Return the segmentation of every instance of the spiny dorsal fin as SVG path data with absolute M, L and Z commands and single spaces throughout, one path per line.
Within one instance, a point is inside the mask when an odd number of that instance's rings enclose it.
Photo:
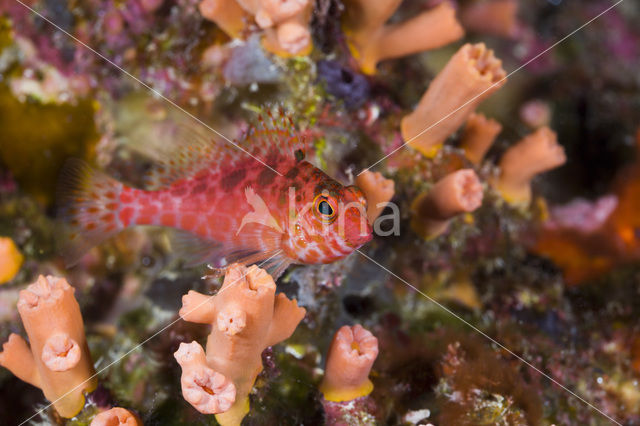
M 265 114 L 259 114 L 256 119 L 249 127 L 239 142 L 253 154 L 264 159 L 268 159 L 270 154 L 275 150 L 283 154 L 293 161 L 301 161 L 305 158 L 307 149 L 307 143 L 304 133 L 296 129 L 295 125 L 289 114 L 281 107 L 273 107 L 266 110 Z
M 189 125 L 178 123 L 165 122 L 158 124 L 154 132 L 157 136 L 153 142 L 144 147 L 143 153 L 151 158 L 155 164 L 145 173 L 143 181 L 146 188 L 150 190 L 154 190 L 169 186 L 175 181 L 192 176 L 219 159 L 224 150 L 220 143 L 214 140 L 210 131 L 202 126 L 198 125 Z
M 152 135 L 153 140 L 141 151 L 152 159 L 155 164 L 145 173 L 144 184 L 147 189 L 154 190 L 166 187 L 178 180 L 191 177 L 206 168 L 211 172 L 231 167 L 235 164 L 246 161 L 265 164 L 274 169 L 279 170 L 283 158 L 289 161 L 298 162 L 305 158 L 306 144 L 304 135 L 296 129 L 290 117 L 281 108 L 274 112 L 269 110 L 263 115 L 257 117 L 254 124 L 250 125 L 239 141 L 230 142 L 222 140 L 205 127 L 197 124 L 183 124 L 167 122 L 158 124 Z

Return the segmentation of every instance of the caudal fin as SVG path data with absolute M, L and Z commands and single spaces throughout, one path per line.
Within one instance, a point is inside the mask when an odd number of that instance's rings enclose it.
M 94 246 L 99 244 L 122 230 L 123 226 L 119 219 L 118 214 L 120 206 L 120 194 L 123 188 L 123 184 L 99 171 L 93 169 L 83 161 L 76 159 L 69 159 L 65 164 L 61 173 L 58 188 L 57 200 L 58 204 L 58 216 L 68 225 L 60 238 L 60 247 L 67 266 L 73 266 Z

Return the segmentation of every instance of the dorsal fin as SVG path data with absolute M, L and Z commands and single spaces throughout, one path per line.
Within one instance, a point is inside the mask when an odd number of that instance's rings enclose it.
M 275 150 L 280 153 L 283 154 L 293 161 L 301 161 L 306 157 L 307 145 L 305 134 L 297 129 L 290 116 L 282 107 L 270 107 L 263 114 L 259 114 L 256 119 L 248 128 L 242 137 L 239 143 L 253 154 L 264 159 L 268 159 L 270 154 Z
M 199 125 L 187 125 L 183 123 L 164 122 L 157 125 L 152 136 L 155 140 L 147 145 L 143 153 L 151 158 L 155 164 L 145 173 L 143 181 L 146 188 L 150 190 L 154 190 L 169 186 L 175 181 L 192 176 L 219 158 L 224 147 L 214 140 L 209 130 Z
M 250 125 L 239 140 L 229 141 L 220 140 L 207 128 L 199 124 L 159 123 L 152 133 L 152 140 L 142 152 L 153 160 L 154 164 L 144 175 L 144 184 L 147 189 L 154 190 L 166 187 L 180 179 L 191 177 L 206 168 L 212 172 L 222 168 L 232 167 L 236 162 L 251 161 L 265 165 L 280 172 L 291 168 L 280 163 L 283 158 L 289 161 L 298 162 L 305 158 L 306 144 L 304 135 L 296 129 L 290 117 L 281 108 L 274 112 L 269 110 L 263 115 L 258 115 L 254 123 Z

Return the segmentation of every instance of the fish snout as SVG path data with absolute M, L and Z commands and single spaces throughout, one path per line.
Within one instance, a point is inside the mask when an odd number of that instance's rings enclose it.
M 365 220 L 362 227 L 352 232 L 350 240 L 351 245 L 355 248 L 358 248 L 372 240 L 373 236 L 373 230 L 371 225 Z

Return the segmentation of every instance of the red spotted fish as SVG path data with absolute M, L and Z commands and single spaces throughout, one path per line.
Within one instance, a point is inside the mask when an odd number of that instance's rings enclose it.
M 270 114 L 248 130 L 237 146 L 219 143 L 191 132 L 189 137 L 181 137 L 172 153 L 151 168 L 146 176 L 144 190 L 128 186 L 90 167 L 79 160 L 70 160 L 65 167 L 60 183 L 61 212 L 71 228 L 69 249 L 65 251 L 66 262 L 72 266 L 87 250 L 126 228 L 138 225 L 152 225 L 176 228 L 181 240 L 178 248 L 191 264 L 209 264 L 221 269 L 234 262 L 246 264 L 258 263 L 276 278 L 291 264 L 312 264 L 329 263 L 345 257 L 371 239 L 371 228 L 366 219 L 366 199 L 356 186 L 344 186 L 304 159 L 303 137 L 294 127 L 290 119 L 281 112 L 276 118 Z

